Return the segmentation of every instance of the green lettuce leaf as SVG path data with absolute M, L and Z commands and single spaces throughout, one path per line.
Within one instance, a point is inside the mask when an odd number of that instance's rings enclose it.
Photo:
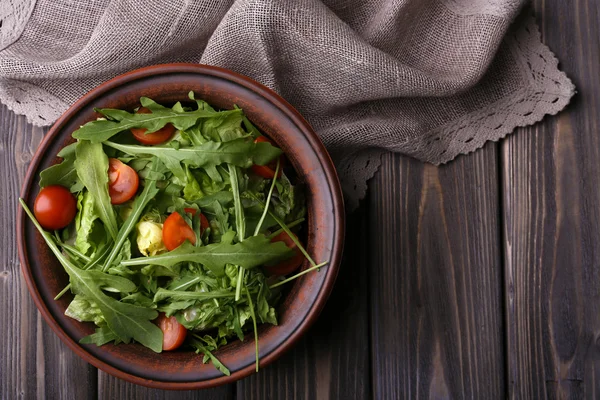
M 75 166 L 78 177 L 93 197 L 94 207 L 94 213 L 99 216 L 110 236 L 114 239 L 118 233 L 116 215 L 109 196 L 108 189 L 108 158 L 102 148 L 102 144 L 83 140 L 77 143 Z
M 65 315 L 76 320 L 83 322 L 94 322 L 97 326 L 105 322 L 104 318 L 100 309 L 95 303 L 90 301 L 83 296 L 79 295 L 75 295 L 65 312 Z
M 95 333 L 87 336 L 81 339 L 78 343 L 85 344 L 96 344 L 97 346 L 101 346 L 107 343 L 112 342 L 119 343 L 120 341 L 118 337 L 106 324 L 102 324 L 96 328 Z
M 75 220 L 76 234 L 75 245 L 82 253 L 87 254 L 93 253 L 97 250 L 99 243 L 93 238 L 94 228 L 94 221 L 98 219 L 98 215 L 95 211 L 94 198 L 87 190 L 79 193 L 77 205 L 79 210 L 76 216 Z M 100 227 L 101 232 L 100 236 L 104 236 L 105 234 L 104 230 Z

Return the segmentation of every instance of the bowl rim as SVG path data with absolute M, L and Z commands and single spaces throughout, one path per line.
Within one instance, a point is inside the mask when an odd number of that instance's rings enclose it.
M 41 141 L 30 163 L 21 188 L 20 197 L 25 199 L 33 188 L 34 175 L 45 149 L 57 136 L 63 126 L 94 98 L 127 82 L 152 76 L 174 73 L 193 73 L 209 75 L 228 80 L 243 86 L 262 96 L 279 109 L 305 133 L 306 137 L 317 150 L 318 155 L 323 158 L 323 172 L 330 184 L 331 196 L 336 214 L 335 234 L 337 238 L 332 249 L 332 260 L 328 266 L 325 280 L 306 316 L 295 331 L 284 339 L 275 349 L 260 359 L 260 367 L 264 368 L 292 348 L 316 320 L 321 312 L 331 292 L 338 274 L 343 250 L 345 229 L 345 210 L 340 182 L 330 156 L 320 139 L 308 123 L 293 106 L 272 90 L 248 77 L 220 67 L 188 63 L 168 63 L 149 66 L 133 70 L 117 76 L 101 84 L 81 97 L 60 116 Z M 18 207 L 17 216 L 17 244 L 22 273 L 33 301 L 46 322 L 58 337 L 76 354 L 95 367 L 116 377 L 132 383 L 158 389 L 183 390 L 210 388 L 234 382 L 255 373 L 255 365 L 251 364 L 232 373 L 203 381 L 171 382 L 145 379 L 122 370 L 100 360 L 85 350 L 68 335 L 54 318 L 44 302 L 34 281 L 25 249 L 25 232 L 26 216 L 22 207 Z

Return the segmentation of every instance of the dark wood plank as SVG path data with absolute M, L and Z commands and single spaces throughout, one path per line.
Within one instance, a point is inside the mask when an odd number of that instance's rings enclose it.
M 237 386 L 237 399 L 268 399 L 367 399 L 370 393 L 369 376 L 368 300 L 367 293 L 368 289 L 367 278 L 369 267 L 367 260 L 368 249 L 367 210 L 364 203 L 356 212 L 347 217 L 347 228 L 344 259 L 332 294 L 324 310 L 316 323 L 293 349 L 279 360 L 255 374 L 239 382 Z
M 234 392 L 234 385 L 228 385 L 217 388 L 211 389 L 192 391 L 170 391 L 154 389 L 132 384 L 116 378 L 99 370 L 98 373 L 98 399 L 120 399 L 167 400 L 171 399 L 184 400 L 190 400 L 194 399 L 201 400 L 228 400 L 233 398 Z
M 0 219 L 2 226 L 0 233 L 0 312 L 0 335 L 3 343 L 0 347 L 0 393 L 7 398 L 63 398 L 82 399 L 95 396 L 96 382 L 96 371 L 64 345 L 45 323 L 31 299 L 21 274 L 16 245 L 16 227 L 15 218 L 18 202 L 18 194 L 29 163 L 45 131 L 27 124 L 24 117 L 16 115 L 0 104 L 0 167 L 2 173 L 2 185 L 0 185 Z
M 469 156 L 461 156 L 450 164 L 439 168 L 397 155 L 383 156 L 381 169 L 371 185 L 370 256 L 369 264 L 373 395 L 379 399 L 404 398 L 475 398 L 488 399 L 504 397 L 505 379 L 503 348 L 502 269 L 498 223 L 499 210 L 496 143 L 489 143 L 485 148 Z
M 600 254 L 598 250 L 600 241 L 600 142 L 598 119 L 600 115 L 600 46 L 599 3 L 582 0 L 567 2 L 556 0 L 538 0 L 533 2 L 543 39 L 562 61 L 561 67 L 573 80 L 579 92 L 570 106 L 557 117 L 548 117 L 542 123 L 513 134 L 502 145 L 501 159 L 503 181 L 507 308 L 509 394 L 514 398 L 585 398 L 596 399 L 600 396 Z

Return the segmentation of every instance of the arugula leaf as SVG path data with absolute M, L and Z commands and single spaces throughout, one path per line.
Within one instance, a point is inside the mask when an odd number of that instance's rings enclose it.
M 215 241 L 220 241 L 223 234 L 227 233 L 230 229 L 229 218 L 229 214 L 227 210 L 223 207 L 219 201 L 215 200 L 212 204 L 203 208 L 204 212 L 207 212 L 214 215 L 215 219 L 213 221 L 215 225 L 211 224 L 212 229 L 211 233 Z
M 83 140 L 78 142 L 76 149 L 76 159 L 74 163 L 79 178 L 94 198 L 94 209 L 96 213 L 102 221 L 111 238 L 116 238 L 118 232 L 116 216 L 112 206 L 108 190 L 108 158 L 104 152 L 100 143 L 94 143 Z
M 235 114 L 222 114 L 214 118 L 203 121 L 201 131 L 204 137 L 209 140 L 216 141 L 229 141 L 246 135 L 246 132 L 241 128 L 243 117 L 243 113 L 237 113 Z
M 157 303 L 166 299 L 177 301 L 193 300 L 200 301 L 206 301 L 213 300 L 219 298 L 234 298 L 234 293 L 228 290 L 215 290 L 208 292 L 197 292 L 173 290 L 169 290 L 161 288 L 159 288 L 156 293 L 153 301 Z
M 120 263 L 125 266 L 146 265 L 159 265 L 170 267 L 181 262 L 194 262 L 203 264 L 210 269 L 215 276 L 219 277 L 224 276 L 224 270 L 227 263 L 239 265 L 247 269 L 289 258 L 293 255 L 293 251 L 282 242 L 271 243 L 264 235 L 259 235 L 248 238 L 242 242 L 233 244 L 230 241 L 231 235 L 225 241 L 200 247 L 196 247 L 187 241 L 175 250 L 157 256 L 136 258 Z
M 258 129 L 250 122 L 248 118 L 244 115 L 243 118 L 243 124 L 245 128 L 246 131 L 255 139 L 262 135 Z
M 238 239 L 241 243 L 245 237 L 245 228 L 246 226 L 245 221 L 244 210 L 241 203 L 240 197 L 240 193 L 238 177 L 238 171 L 236 167 L 229 164 L 229 170 L 235 210 L 236 223 L 236 227 L 238 235 Z
M 136 292 L 122 298 L 120 302 L 135 304 L 146 307 L 151 308 L 153 308 L 155 305 L 152 299 L 146 296 L 142 293 L 140 292 Z
M 270 305 L 268 300 L 271 298 L 270 288 L 265 284 L 264 274 L 259 284 L 260 288 L 257 296 L 256 303 L 256 312 L 262 323 L 269 323 L 273 325 L 277 325 L 277 319 L 275 309 Z
M 181 138 L 185 141 L 189 142 L 194 146 L 198 146 L 206 142 L 208 140 L 202 135 L 201 128 L 202 123 L 198 123 L 188 129 L 180 131 Z
M 255 229 L 254 236 L 258 235 L 265 219 L 267 215 L 267 211 L 268 211 L 271 198 L 272 198 L 273 190 L 275 186 L 280 169 L 280 161 L 278 158 L 275 171 L 271 186 L 268 193 L 266 202 L 264 210 L 258 223 Z
M 73 143 L 63 148 L 58 154 L 58 157 L 62 157 L 63 161 L 44 170 L 40 174 L 40 180 L 39 185 L 41 188 L 52 185 L 60 185 L 69 188 L 72 193 L 80 191 L 83 187 L 77 175 L 77 172 L 74 166 L 74 162 L 76 157 L 75 150 L 77 143 Z
M 203 278 L 199 276 L 190 275 L 179 278 L 181 279 L 174 280 L 169 284 L 167 288 L 168 290 L 177 291 L 185 290 L 194 284 L 199 283 Z
M 142 97 L 140 101 L 142 105 L 152 110 L 151 114 L 138 114 L 116 109 L 94 109 L 109 119 L 91 121 L 82 126 L 71 135 L 76 139 L 85 140 L 89 140 L 98 143 L 106 141 L 116 134 L 131 128 L 143 128 L 147 129 L 147 133 L 152 133 L 162 128 L 169 123 L 173 125 L 176 129 L 183 130 L 190 128 L 201 118 L 209 118 L 219 114 L 228 114 L 241 113 L 241 110 L 233 110 L 217 112 L 208 110 L 204 110 L 184 111 L 162 107 L 150 99 Z
M 191 343 L 192 346 L 196 347 L 196 352 L 205 354 L 212 362 L 215 367 L 225 375 L 230 376 L 230 370 L 224 366 L 212 353 L 207 346 L 201 343 L 198 339 L 202 339 L 197 335 L 193 335 L 195 339 Z
M 119 276 L 107 274 L 97 270 L 87 270 L 85 274 L 86 278 L 92 281 L 96 287 L 107 290 L 108 289 L 113 292 L 128 293 L 135 291 L 137 287 L 132 281 L 126 278 Z
M 274 213 L 267 209 L 270 216 L 274 218 L 281 227 L 288 235 L 296 245 L 313 267 L 317 265 L 310 255 L 307 252 L 304 247 L 297 238 L 291 231 L 285 222 L 281 219 Z M 254 199 L 263 207 L 266 205 L 255 195 L 251 193 L 246 192 L 250 197 Z
M 73 293 L 84 296 L 98 306 L 108 326 L 117 336 L 120 340 L 126 343 L 133 339 L 156 352 L 160 352 L 162 348 L 162 331 L 150 321 L 156 318 L 158 314 L 155 310 L 130 304 L 123 303 L 103 293 L 96 282 L 100 280 L 104 286 L 115 287 L 123 286 L 124 278 L 114 276 L 97 271 L 87 271 L 79 269 L 74 265 L 63 255 L 50 234 L 41 227 L 23 200 L 19 199 L 21 205 L 69 276 Z
M 183 169 L 176 172 L 174 165 L 183 162 L 195 168 L 215 166 L 226 163 L 240 167 L 247 168 L 254 164 L 263 165 L 267 164 L 281 154 L 281 150 L 265 142 L 255 143 L 249 138 L 241 138 L 225 142 L 218 142 L 210 141 L 195 147 L 183 147 L 176 149 L 169 146 L 145 146 L 121 144 L 108 141 L 103 144 L 134 156 L 140 155 L 144 156 L 153 155 L 161 159 L 165 164 L 175 175 L 180 174 L 185 182 L 185 175 Z

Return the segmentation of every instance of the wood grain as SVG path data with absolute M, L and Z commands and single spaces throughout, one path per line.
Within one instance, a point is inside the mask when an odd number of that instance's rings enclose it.
M 98 370 L 98 399 L 128 399 L 159 400 L 190 400 L 194 399 L 201 400 L 229 400 L 233 398 L 234 394 L 234 385 L 228 385 L 212 389 L 199 390 L 193 391 L 170 391 L 153 389 L 133 384 L 124 381 Z
M 18 195 L 28 165 L 45 131 L 28 125 L 24 117 L 13 114 L 4 105 L 0 105 L 0 121 L 2 128 L 0 136 L 0 168 L 2 172 L 2 185 L 0 185 L 0 217 L 3 225 L 0 231 L 1 258 L 0 265 L 0 334 L 4 345 L 0 346 L 0 393 L 2 397 L 11 399 L 22 398 L 87 398 L 95 393 L 96 381 L 95 370 L 69 350 L 47 326 L 32 301 L 20 271 L 15 238 L 16 234 L 15 216 L 17 211 Z
M 535 1 L 534 6 L 544 41 L 563 62 L 562 67 L 576 85 L 579 93 L 568 108 L 556 117 L 550 117 L 533 127 L 521 129 L 502 143 L 501 159 L 506 271 L 509 394 L 514 398 L 599 398 L 600 356 L 600 232 L 600 143 L 598 117 L 600 113 L 600 32 L 598 3 L 586 1 L 560 2 Z
M 165 392 L 129 384 L 97 371 L 72 353 L 45 324 L 31 300 L 20 273 L 15 240 L 17 197 L 26 168 L 45 131 L 31 126 L 0 105 L 0 167 L 3 173 L 0 188 L 0 262 L 0 336 L 5 344 L 0 348 L 0 398 L 131 399 L 267 399 L 304 398 L 308 399 L 481 398 L 600 398 L 600 89 L 600 2 L 585 1 L 533 0 L 544 41 L 555 52 L 580 92 L 566 111 L 533 127 L 521 129 L 499 145 L 489 143 L 484 149 L 438 169 L 401 156 L 387 155 L 359 212 L 349 217 L 345 260 L 331 298 L 315 326 L 287 355 L 261 372 L 230 386 L 207 391 Z
M 383 156 L 381 169 L 372 184 L 370 211 L 370 287 L 373 396 L 378 399 L 417 398 L 477 398 L 488 399 L 504 397 L 505 381 L 503 348 L 502 271 L 498 222 L 499 203 L 497 180 L 496 145 L 491 142 L 483 149 L 467 157 L 463 156 L 440 169 L 397 155 Z
M 363 204 L 355 213 L 347 217 L 346 239 L 344 257 L 333 292 L 317 322 L 291 351 L 273 364 L 258 373 L 239 382 L 237 386 L 237 399 L 366 399 L 370 393 L 368 319 L 368 238 L 367 211 Z

